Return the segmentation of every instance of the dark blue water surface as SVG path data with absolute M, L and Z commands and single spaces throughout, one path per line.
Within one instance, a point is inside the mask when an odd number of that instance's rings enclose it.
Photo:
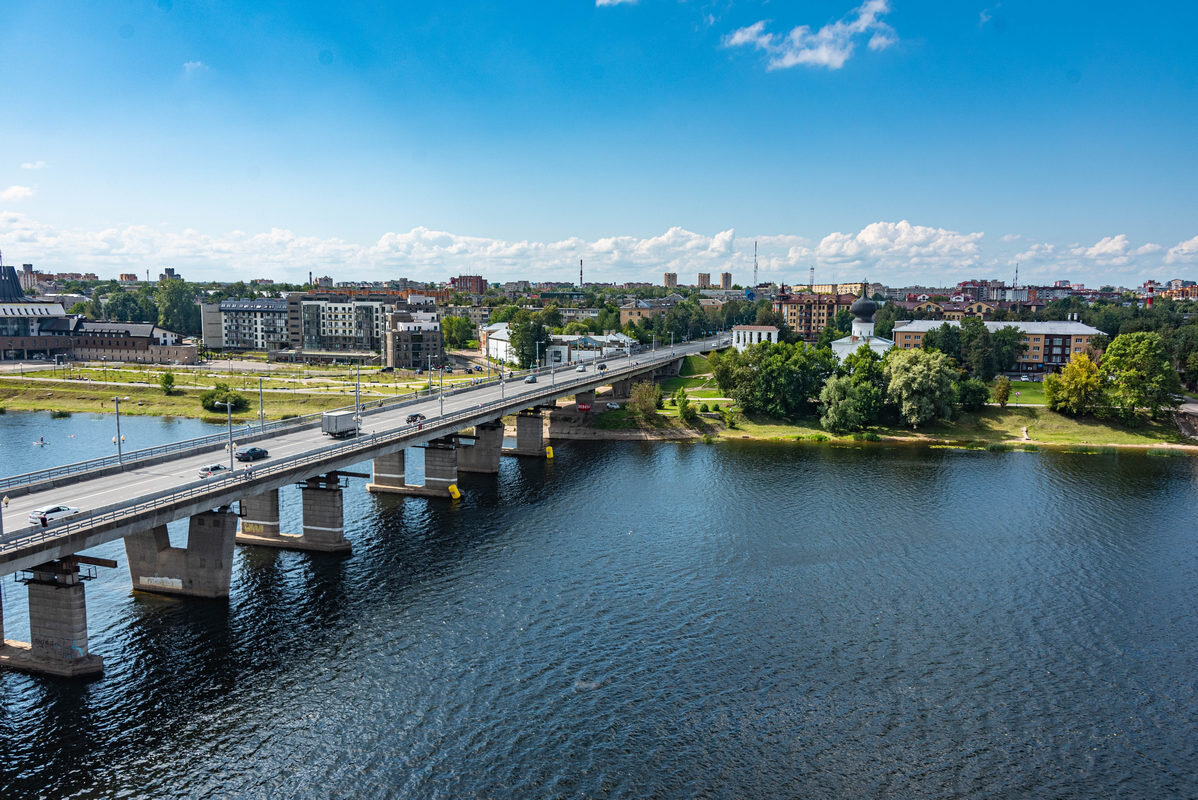
M 332 557 L 239 547 L 227 603 L 132 595 L 120 542 L 93 551 L 122 563 L 86 586 L 92 649 L 107 661 L 104 677 L 86 684 L 0 672 L 0 797 L 523 798 L 1198 798 L 1198 530 L 1198 460 L 1133 454 L 995 453 L 906 448 L 744 444 L 558 443 L 554 462 L 505 459 L 499 477 L 463 476 L 460 503 L 370 496 L 355 479 L 344 496 L 350 556 Z M 7 579 L 2 592 L 10 639 L 28 634 L 23 587 Z M 298 530 L 298 489 L 286 489 L 284 530 Z M 0 447 L 10 443 L 9 415 L 0 419 Z

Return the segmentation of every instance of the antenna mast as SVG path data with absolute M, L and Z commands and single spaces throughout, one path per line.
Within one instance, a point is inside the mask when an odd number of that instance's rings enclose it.
M 811 265 L 809 269 L 809 291 L 814 292 L 814 282 L 815 272 L 814 265 Z
M 584 260 L 580 259 L 579 280 L 579 289 L 582 290 L 583 288 L 583 261 Z
M 755 239 L 754 246 L 754 257 L 753 280 L 753 288 L 756 289 L 758 282 L 758 273 L 757 250 L 757 242 Z

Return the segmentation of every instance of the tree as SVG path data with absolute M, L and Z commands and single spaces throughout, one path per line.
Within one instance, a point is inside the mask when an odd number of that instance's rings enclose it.
M 883 368 L 887 383 L 887 400 L 896 406 L 900 417 L 906 424 L 915 427 L 937 418 L 951 418 L 956 399 L 955 378 L 957 374 L 945 353 L 920 349 L 907 350 L 891 349 L 885 358 Z
M 1160 335 L 1152 332 L 1137 332 L 1118 336 L 1113 340 L 1103 356 L 1100 373 L 1110 406 L 1125 419 L 1132 420 L 1142 412 L 1153 418 L 1157 417 L 1163 409 L 1173 407 L 1172 396 L 1180 391 L 1180 382 L 1169 361 Z
M 820 394 L 820 401 L 824 410 L 819 422 L 823 428 L 837 434 L 842 434 L 862 429 L 866 423 L 866 415 L 863 410 L 860 395 L 865 387 L 854 384 L 852 378 L 845 376 L 834 376 L 826 382 Z
M 1188 384 L 1191 388 L 1198 386 L 1198 352 L 1194 352 L 1189 355 L 1186 362 L 1186 376 Z
M 1046 403 L 1050 409 L 1072 416 L 1080 416 L 1093 413 L 1101 401 L 1103 392 L 1103 382 L 1098 367 L 1086 353 L 1076 352 L 1060 373 L 1047 376 L 1044 385 Z
M 971 375 L 984 381 L 989 381 L 996 375 L 994 352 L 991 335 L 985 324 L 980 318 L 970 316 L 961 320 L 959 325 L 961 362 Z
M 854 395 L 864 419 L 862 424 L 867 425 L 876 423 L 881 415 L 884 406 L 886 385 L 882 357 L 867 345 L 863 343 L 857 350 L 846 356 L 841 366 L 841 372 L 851 378 L 852 383 L 857 389 Z
M 972 412 L 980 410 L 985 406 L 990 394 L 989 386 L 980 378 L 972 377 L 959 381 L 957 388 L 958 401 L 963 411 Z
M 961 336 L 959 328 L 946 322 L 939 327 L 930 329 L 923 337 L 922 350 L 939 352 L 961 364 Z
M 512 319 L 521 309 L 515 305 L 510 304 L 497 307 L 492 312 L 489 319 L 490 324 L 506 322 L 510 323 Z
M 163 373 L 160 378 L 159 383 L 164 395 L 168 396 L 172 394 L 175 386 L 175 378 L 172 372 L 168 370 Z
M 511 347 L 515 352 L 518 364 L 524 369 L 533 366 L 546 351 L 550 342 L 549 331 L 539 318 L 525 310 L 520 310 L 512 319 L 509 325 Z
M 456 316 L 448 316 L 441 319 L 441 328 L 446 348 L 459 349 L 466 347 L 469 340 L 474 336 L 475 328 L 468 318 Z
M 644 381 L 633 384 L 627 406 L 631 412 L 642 419 L 648 419 L 656 414 L 658 399 L 658 390 L 651 381 Z
M 160 282 L 154 294 L 158 311 L 157 324 L 164 329 L 186 335 L 200 334 L 200 317 L 199 308 L 195 301 L 195 294 L 182 279 L 169 279 Z
M 795 344 L 779 343 L 764 343 L 750 346 L 742 353 L 730 351 L 710 360 L 715 379 L 726 396 L 732 397 L 745 413 L 759 413 L 773 418 L 792 419 L 811 413 L 816 407 L 823 384 L 836 370 L 836 358 L 828 349 L 818 350 L 800 342 Z
M 233 413 L 239 413 L 248 409 L 249 404 L 245 396 L 231 389 L 226 383 L 216 383 L 214 388 L 201 393 L 200 398 L 201 405 L 206 411 L 224 413 L 226 410 L 224 405 L 216 405 L 220 403 L 228 402 Z
M 991 340 L 993 351 L 994 367 L 999 373 L 1014 370 L 1019 358 L 1026 349 L 1020 329 L 1014 326 L 1006 325 L 991 334 Z
M 1011 381 L 1005 376 L 999 376 L 994 382 L 992 390 L 992 395 L 994 400 L 1000 407 L 1005 408 L 1009 400 L 1011 389 Z

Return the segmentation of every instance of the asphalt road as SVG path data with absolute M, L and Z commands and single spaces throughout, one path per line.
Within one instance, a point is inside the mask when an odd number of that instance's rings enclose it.
M 3 541 L 12 542 L 31 530 L 27 515 L 34 509 L 60 504 L 78 508 L 84 512 L 197 481 L 200 467 L 217 462 L 229 464 L 226 452 L 209 452 L 196 455 L 184 455 L 170 461 L 14 497 L 3 513 Z M 537 394 L 555 385 L 562 386 L 593 380 L 596 366 L 590 365 L 585 374 L 577 373 L 574 367 L 559 367 L 552 377 L 549 371 L 541 371 L 536 385 L 524 383 L 522 376 L 505 381 L 501 389 L 499 384 L 483 386 L 444 398 L 444 413 L 450 414 L 497 400 Z M 291 457 L 328 446 L 333 440 L 312 428 L 282 433 L 252 443 L 269 450 L 269 460 Z M 423 413 L 430 422 L 441 414 L 441 404 L 434 398 L 397 409 L 366 415 L 362 421 L 362 434 L 379 433 L 404 426 L 409 413 Z M 633 355 L 632 361 L 644 364 L 653 361 L 667 362 L 674 358 L 699 352 L 711 346 L 702 342 L 677 346 L 672 352 L 664 349 Z M 622 366 L 624 360 L 608 361 L 610 370 Z M 265 458 L 249 465 L 267 463 Z M 235 461 L 237 470 L 246 465 Z

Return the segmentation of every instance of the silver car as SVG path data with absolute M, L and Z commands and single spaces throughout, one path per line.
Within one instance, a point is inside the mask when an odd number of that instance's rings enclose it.
M 28 518 L 31 525 L 47 525 L 50 521 L 71 516 L 79 513 L 81 509 L 62 505 L 48 505 L 31 511 Z

